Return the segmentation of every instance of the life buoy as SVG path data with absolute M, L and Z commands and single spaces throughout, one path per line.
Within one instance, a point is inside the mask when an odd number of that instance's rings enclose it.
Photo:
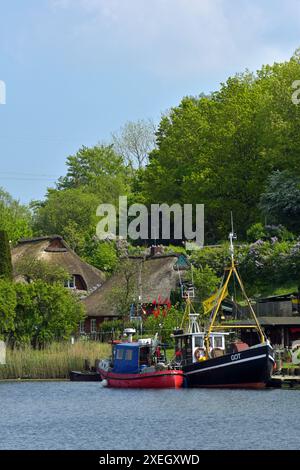
M 205 353 L 204 348 L 203 348 L 197 347 L 199 348 L 196 348 L 194 352 L 194 356 L 197 361 L 201 361 L 205 357 Z

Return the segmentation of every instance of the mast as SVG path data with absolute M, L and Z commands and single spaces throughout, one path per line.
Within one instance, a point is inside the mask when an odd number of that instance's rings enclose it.
M 231 231 L 229 235 L 230 245 L 231 263 L 233 267 L 234 263 L 234 247 L 233 240 L 236 240 L 237 238 L 236 234 L 234 233 L 233 224 L 233 215 L 231 210 Z
M 229 268 L 224 268 L 228 273 L 223 286 L 220 291 L 213 313 L 209 327 L 204 339 L 206 355 L 206 358 L 209 358 L 210 348 L 210 336 L 214 328 L 215 329 L 229 329 L 252 328 L 256 329 L 259 335 L 261 343 L 265 342 L 265 336 L 262 330 L 252 306 L 250 301 L 247 295 L 243 284 L 237 269 L 234 254 L 234 245 L 233 241 L 237 238 L 234 232 L 233 227 L 233 217 L 231 211 L 231 231 L 229 235 L 230 245 L 231 264 Z M 254 320 L 254 325 L 227 325 L 221 324 L 215 325 L 216 319 L 221 306 L 223 300 L 226 296 L 227 288 L 231 277 L 235 277 L 237 280 L 250 311 Z

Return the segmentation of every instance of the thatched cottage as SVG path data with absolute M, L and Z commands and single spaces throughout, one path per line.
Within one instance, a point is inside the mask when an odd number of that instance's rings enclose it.
M 60 235 L 48 236 L 21 240 L 18 244 L 12 251 L 12 261 L 16 280 L 18 280 L 17 269 L 18 263 L 24 260 L 29 259 L 42 260 L 54 266 L 58 266 L 63 268 L 70 274 L 70 278 L 66 286 L 67 287 L 83 294 L 87 294 L 95 290 L 101 286 L 105 280 L 105 274 L 82 260 L 66 243 Z
M 159 254 L 155 256 L 141 257 L 129 257 L 125 263 L 131 262 L 127 269 L 121 269 L 94 292 L 83 300 L 87 312 L 88 318 L 83 326 L 81 324 L 81 333 L 90 333 L 97 332 L 102 321 L 119 318 L 121 314 L 116 297 L 128 294 L 136 303 L 143 304 L 146 309 L 154 305 L 164 305 L 169 302 L 173 292 L 180 287 L 180 282 L 184 276 L 184 272 L 189 268 L 189 264 L 185 256 L 176 254 Z M 131 283 L 130 292 L 128 292 L 128 286 Z M 128 311 L 122 313 L 129 315 Z

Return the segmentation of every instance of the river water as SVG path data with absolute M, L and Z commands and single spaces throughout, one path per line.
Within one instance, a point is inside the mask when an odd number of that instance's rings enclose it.
M 264 390 L 260 391 L 187 389 L 173 390 L 130 390 L 108 389 L 101 383 L 49 382 L 29 382 L 9 383 L 1 382 L 0 387 L 0 449 L 75 449 L 114 450 L 135 449 L 158 450 L 247 449 L 300 449 L 300 390 Z

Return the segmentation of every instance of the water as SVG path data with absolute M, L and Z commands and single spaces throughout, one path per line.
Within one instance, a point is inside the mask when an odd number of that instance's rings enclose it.
M 110 450 L 139 449 L 156 450 L 247 449 L 300 449 L 300 391 L 280 390 L 266 390 L 258 391 L 182 389 L 178 390 L 127 390 L 109 389 L 98 383 L 50 382 L 21 382 L 19 383 L 0 383 L 0 449 L 84 449 Z

